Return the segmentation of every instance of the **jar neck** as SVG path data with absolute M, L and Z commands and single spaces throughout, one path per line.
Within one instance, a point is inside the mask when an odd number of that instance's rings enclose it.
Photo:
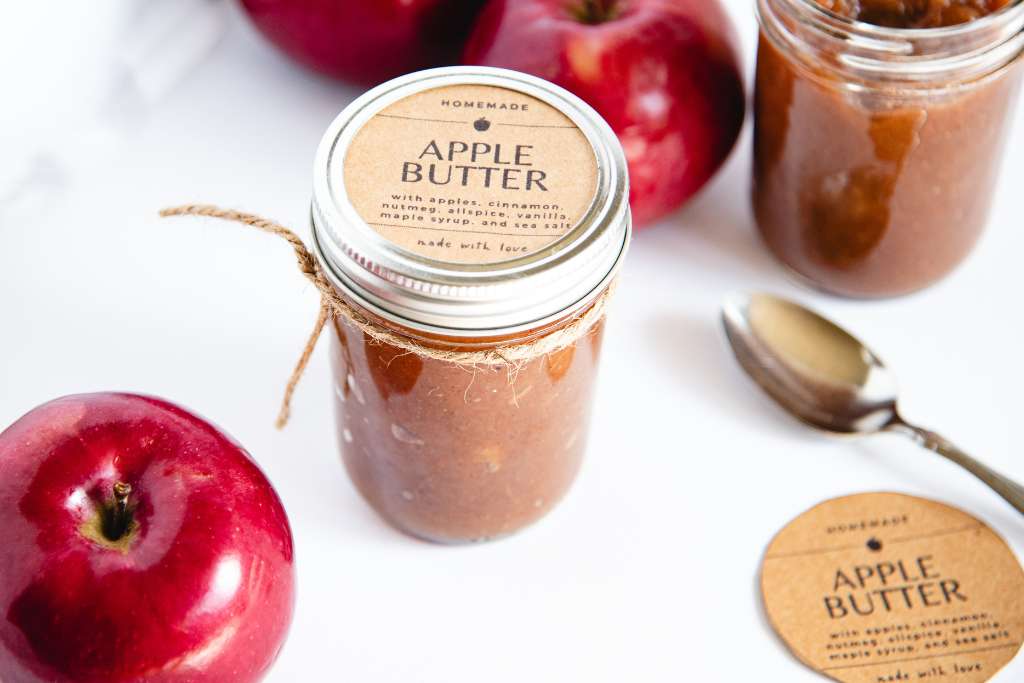
M 375 326 L 409 340 L 433 349 L 452 351 L 475 351 L 528 344 L 564 328 L 571 323 L 587 315 L 598 303 L 598 299 L 610 293 L 610 285 L 602 288 L 596 297 L 588 301 L 580 308 L 530 328 L 499 335 L 483 335 L 476 337 L 450 336 L 439 332 L 433 333 L 415 329 L 389 320 L 366 308 L 362 304 L 343 292 L 338 292 L 349 305 Z M 346 323 L 334 316 L 333 323 L 337 327 Z M 599 327 L 603 321 L 603 317 L 593 327 Z
M 873 25 L 837 15 L 825 9 L 813 0 L 757 0 L 758 17 L 764 36 L 778 48 L 815 71 L 849 83 L 854 87 L 888 86 L 911 89 L 936 89 L 979 81 L 999 71 L 1017 59 L 1024 50 L 1024 0 L 1017 0 L 1002 10 L 974 21 L 949 27 L 925 29 L 901 29 Z

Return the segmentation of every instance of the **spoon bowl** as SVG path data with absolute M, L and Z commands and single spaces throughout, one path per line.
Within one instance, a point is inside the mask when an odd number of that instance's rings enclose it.
M 865 434 L 881 431 L 897 417 L 897 386 L 894 376 L 874 353 L 857 339 L 830 321 L 795 303 L 767 294 L 731 297 L 723 306 L 723 321 L 726 334 L 738 360 L 749 375 L 788 412 L 809 425 L 825 431 L 848 434 Z
M 897 405 L 898 393 L 895 377 L 875 353 L 850 333 L 816 313 L 794 302 L 764 293 L 733 296 L 723 304 L 722 317 L 726 335 L 740 365 L 763 390 L 788 412 L 810 426 L 833 434 L 866 435 L 886 431 L 901 433 L 968 470 L 998 493 L 1019 511 L 1024 513 L 1024 487 L 979 462 L 936 433 L 910 424 L 900 416 Z

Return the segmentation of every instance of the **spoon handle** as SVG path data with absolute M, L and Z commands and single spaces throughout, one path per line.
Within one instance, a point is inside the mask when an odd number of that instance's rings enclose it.
M 948 459 L 966 469 L 991 488 L 1020 512 L 1024 514 L 1024 486 L 997 472 L 972 457 L 937 433 L 899 421 L 889 428 L 908 435 L 920 445 Z

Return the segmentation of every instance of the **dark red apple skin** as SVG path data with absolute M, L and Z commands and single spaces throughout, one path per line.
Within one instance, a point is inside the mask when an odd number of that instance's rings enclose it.
M 330 76 L 369 86 L 412 71 L 455 63 L 473 21 L 485 0 L 240 0 L 241 4 L 264 35 L 285 52 L 301 63 Z
M 294 598 L 293 542 L 285 511 L 267 479 L 242 448 L 204 420 L 163 400 L 127 394 L 100 393 L 65 397 L 35 408 L 0 435 L 0 679 L 5 683 L 67 682 L 244 683 L 260 680 L 280 651 L 291 620 Z M 100 504 L 111 499 L 115 482 L 129 483 L 135 526 L 126 549 L 98 542 L 84 533 Z
M 632 212 L 635 226 L 648 224 L 679 208 L 706 184 L 727 158 L 742 128 L 746 103 L 735 30 L 718 0 L 603 0 L 612 12 L 603 23 L 589 24 L 578 18 L 585 0 L 491 0 L 479 18 L 463 56 L 464 63 L 508 68 L 536 75 L 566 88 L 596 108 L 619 136 L 629 163 Z

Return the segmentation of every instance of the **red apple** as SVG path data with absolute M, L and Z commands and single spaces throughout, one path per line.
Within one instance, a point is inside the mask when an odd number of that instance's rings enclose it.
M 480 17 L 464 53 L 464 63 L 510 68 L 534 74 L 560 85 L 584 99 L 604 117 L 619 136 L 629 163 L 632 211 L 635 225 L 647 224 L 681 206 L 709 180 L 726 159 L 740 132 L 745 112 L 745 99 L 734 30 L 718 0 L 492 0 Z
M 396 76 L 420 69 L 454 63 L 471 25 L 484 0 L 240 0 L 257 26 L 275 44 L 298 61 L 326 74 L 366 85 L 373 85 Z
M 160 399 L 110 393 L 70 396 L 36 407 L 0 435 L 0 679 L 5 683 L 130 682 L 165 683 L 247 683 L 261 679 L 284 642 L 293 611 L 294 581 L 292 537 L 283 507 L 265 476 L 239 445 L 197 416 Z

